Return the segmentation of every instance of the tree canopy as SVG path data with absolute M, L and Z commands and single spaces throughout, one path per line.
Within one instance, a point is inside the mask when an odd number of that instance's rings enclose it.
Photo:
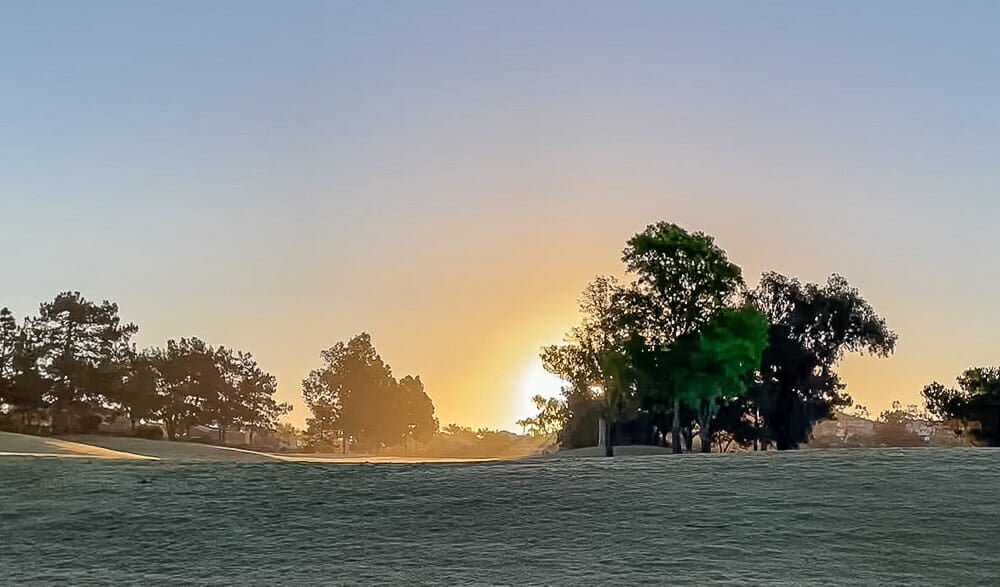
M 307 421 L 306 435 L 314 445 L 332 447 L 338 441 L 345 450 L 350 443 L 376 451 L 386 447 L 405 443 L 411 439 L 425 443 L 438 428 L 438 423 L 434 416 L 434 407 L 419 377 L 407 376 L 400 380 L 394 378 L 390 368 L 376 351 L 368 334 L 362 333 L 345 342 L 340 342 L 321 353 L 324 365 L 312 371 L 302 384 L 303 395 L 312 415 Z
M 814 422 L 830 416 L 834 408 L 851 403 L 834 368 L 846 352 L 870 353 L 884 358 L 893 352 L 897 337 L 867 301 L 842 276 L 832 275 L 824 285 L 803 283 L 776 273 L 765 273 L 756 289 L 750 293 L 751 302 L 770 320 L 769 345 L 763 356 L 759 383 L 749 392 L 755 404 L 755 417 L 762 417 L 761 439 L 781 449 L 794 448 L 808 440 Z
M 211 346 L 194 337 L 168 341 L 165 348 L 137 349 L 130 339 L 139 328 L 118 318 L 118 306 L 110 301 L 92 302 L 76 292 L 65 292 L 40 305 L 38 316 L 26 317 L 19 325 L 7 307 L 0 310 L 0 409 L 18 430 L 32 430 L 48 419 L 52 433 L 89 431 L 108 414 L 120 414 L 130 421 L 133 432 L 141 422 L 161 422 L 171 438 L 185 435 L 191 426 L 202 424 L 218 426 L 220 440 L 228 429 L 248 430 L 251 443 L 255 432 L 274 429 L 280 416 L 292 408 L 276 401 L 277 384 L 275 378 L 263 370 L 249 353 Z
M 606 419 L 647 418 L 659 435 L 669 428 L 673 450 L 690 449 L 694 430 L 700 436 L 703 450 L 707 450 L 718 432 L 725 434 L 729 441 L 788 449 L 808 440 L 814 421 L 830 416 L 836 407 L 851 405 L 835 369 L 845 353 L 858 352 L 886 356 L 895 348 L 896 336 L 871 306 L 844 278 L 834 274 L 825 284 L 805 284 L 775 273 L 765 273 L 756 289 L 747 292 L 740 269 L 712 237 L 665 221 L 650 225 L 627 241 L 622 258 L 629 280 L 625 285 L 605 276 L 597 279 L 583 292 L 581 323 L 568 333 L 565 344 L 541 349 L 544 367 L 569 382 L 558 404 L 539 403 L 539 416 L 530 423 L 561 421 L 560 441 L 591 441 L 591 436 L 578 429 L 592 427 L 595 402 Z
M 958 420 L 964 423 L 974 438 L 983 443 L 993 446 L 1000 446 L 1000 367 L 976 367 L 965 370 L 957 379 L 958 388 L 950 388 L 935 382 L 924 387 L 922 394 L 928 411 L 934 416 L 940 419 Z

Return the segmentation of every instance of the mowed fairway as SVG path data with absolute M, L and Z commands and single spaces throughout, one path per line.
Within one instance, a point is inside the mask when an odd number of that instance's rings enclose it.
M 879 449 L 725 455 L 627 456 L 612 458 L 555 458 L 495 463 L 332 465 L 319 463 L 138 461 L 0 458 L 0 526 L 9 538 L 0 553 L 5 582 L 28 585 L 149 584 L 251 585 L 419 584 L 474 585 L 998 585 L 995 532 L 1000 523 L 1000 451 L 988 449 Z

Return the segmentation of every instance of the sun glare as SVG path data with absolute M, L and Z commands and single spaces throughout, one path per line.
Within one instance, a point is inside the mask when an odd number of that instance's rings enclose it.
M 537 412 L 531 399 L 536 395 L 541 395 L 545 397 L 557 397 L 565 381 L 545 370 L 539 358 L 533 358 L 526 366 L 522 376 L 518 395 L 519 401 L 518 418 L 533 416 Z

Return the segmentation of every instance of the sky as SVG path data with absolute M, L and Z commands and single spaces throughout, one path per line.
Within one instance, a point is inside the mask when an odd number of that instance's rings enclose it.
M 123 319 L 139 323 L 142 347 L 187 335 L 249 351 L 278 378 L 280 399 L 296 404 L 290 420 L 301 426 L 308 414 L 300 399 L 300 381 L 320 363 L 319 351 L 366 330 L 397 376 L 420 374 L 443 423 L 513 429 L 535 392 L 552 393 L 554 382 L 540 373 L 538 347 L 558 341 L 576 319 L 578 294 L 595 275 L 621 273 L 620 252 L 627 237 L 660 219 L 714 235 L 752 284 L 768 269 L 816 282 L 837 271 L 857 286 L 901 338 L 892 359 L 847 358 L 840 369 L 851 395 L 875 414 L 897 401 L 915 404 L 924 383 L 949 382 L 967 366 L 1000 363 L 1000 313 L 996 310 L 1000 167 L 999 5 L 992 2 L 665 2 L 510 1 L 500 2 L 262 2 L 6 2 L 0 9 L 0 302 L 23 316 L 64 289 L 118 302 Z

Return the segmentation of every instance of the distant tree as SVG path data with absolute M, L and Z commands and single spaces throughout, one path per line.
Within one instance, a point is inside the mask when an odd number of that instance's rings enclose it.
M 293 425 L 286 422 L 282 422 L 277 425 L 275 431 L 275 438 L 280 442 L 288 446 L 295 446 L 302 437 L 302 432 Z
M 890 410 L 883 411 L 879 416 L 875 425 L 875 435 L 879 442 L 887 446 L 905 447 L 926 445 L 924 441 L 916 432 L 912 426 L 925 420 L 926 413 L 917 406 L 911 405 L 904 408 L 900 402 L 894 401 Z
M 165 349 L 153 352 L 154 364 L 160 377 L 162 403 L 160 413 L 169 438 L 173 441 L 179 435 L 186 435 L 189 427 L 205 421 L 206 408 L 217 396 L 221 380 L 213 349 L 197 338 L 182 338 L 178 340 L 169 340 Z
M 201 413 L 202 419 L 207 423 L 214 423 L 218 432 L 218 442 L 225 443 L 226 432 L 237 427 L 245 410 L 241 395 L 246 375 L 245 370 L 249 367 L 245 363 L 252 361 L 252 357 L 220 346 L 214 349 L 206 349 L 214 364 L 214 373 L 211 379 L 212 385 L 205 385 Z
M 163 407 L 163 399 L 160 392 L 160 376 L 155 364 L 155 357 L 147 353 L 133 349 L 128 353 L 124 368 L 124 380 L 119 388 L 119 393 L 111 398 L 113 402 L 130 421 L 130 428 L 134 433 L 139 422 L 153 418 Z
M 897 338 L 866 300 L 840 275 L 832 275 L 825 285 L 808 284 L 774 273 L 766 273 L 750 297 L 754 304 L 771 322 L 768 347 L 763 355 L 759 383 L 750 390 L 754 420 L 763 423 L 762 435 L 765 443 L 774 443 L 779 450 L 792 449 L 809 439 L 814 421 L 830 417 L 835 407 L 851 404 L 834 369 L 844 354 L 850 352 L 870 353 L 884 358 L 893 352 Z
M 56 432 L 69 432 L 72 427 L 71 411 L 80 406 L 93 406 L 102 404 L 107 396 L 109 387 L 121 383 L 121 358 L 129 347 L 129 339 L 139 329 L 133 324 L 123 324 L 118 315 L 118 305 L 108 301 L 97 304 L 82 297 L 79 292 L 63 292 L 52 301 L 41 304 L 38 317 L 32 321 L 32 327 L 38 342 L 40 365 L 52 385 L 48 395 L 54 410 L 53 425 Z
M 977 367 L 966 370 L 958 379 L 958 389 L 948 388 L 936 382 L 926 386 L 922 392 L 928 412 L 940 419 L 960 420 L 966 423 L 972 434 L 978 441 L 991 446 L 1000 446 L 1000 367 Z
M 338 438 L 345 452 L 349 442 L 374 451 L 402 442 L 408 438 L 427 439 L 437 428 L 432 402 L 425 392 L 419 378 L 407 377 L 400 381 L 394 379 L 390 368 L 377 353 L 368 334 L 362 333 L 343 343 L 339 343 L 321 353 L 324 365 L 312 371 L 302 384 L 304 398 L 313 415 L 307 421 L 307 436 L 313 445 L 330 447 Z
M 20 330 L 12 313 L 6 306 L 0 309 L 0 404 L 7 403 L 13 387 L 15 374 L 14 362 L 18 341 L 20 334 Z
M 10 407 L 12 415 L 17 416 L 19 430 L 24 431 L 37 430 L 33 425 L 48 406 L 46 396 L 50 391 L 52 383 L 41 370 L 40 364 L 43 351 L 35 333 L 31 320 L 25 319 L 22 327 L 17 332 L 9 365 L 10 375 L 5 401 Z
M 29 425 L 46 405 L 44 398 L 50 387 L 50 383 L 39 371 L 39 351 L 37 343 L 32 338 L 33 333 L 30 327 L 30 321 L 26 321 L 25 327 L 19 327 L 13 315 L 8 308 L 1 308 L 0 313 L 0 412 L 4 412 L 8 418 L 8 423 L 18 430 L 26 431 Z
M 402 422 L 403 440 L 404 446 L 409 438 L 421 443 L 427 443 L 439 429 L 439 424 L 434 415 L 434 406 L 432 401 L 425 391 L 420 377 L 406 376 L 398 382 L 398 391 L 402 408 L 396 412 L 402 415 Z
M 627 269 L 635 278 L 628 294 L 633 350 L 633 366 L 640 364 L 635 379 L 638 395 L 645 406 L 655 411 L 669 411 L 672 416 L 671 432 L 673 452 L 680 452 L 683 442 L 681 438 L 683 421 L 682 397 L 675 392 L 680 387 L 666 383 L 677 378 L 669 373 L 671 359 L 667 357 L 671 345 L 685 337 L 692 337 L 718 312 L 730 306 L 744 284 L 740 268 L 728 260 L 726 252 L 717 245 L 712 237 L 700 232 L 692 233 L 674 224 L 661 222 L 649 226 L 628 241 L 622 257 Z
M 947 387 L 937 382 L 933 382 L 924 387 L 921 393 L 927 410 L 932 417 L 938 420 L 946 420 L 960 416 L 965 408 L 967 400 L 967 395 L 964 391 Z
M 857 403 L 853 403 L 845 412 L 849 415 L 859 418 L 866 419 L 870 419 L 871 415 L 867 407 L 861 404 Z
M 264 371 L 248 353 L 243 353 L 242 374 L 238 395 L 240 408 L 239 413 L 239 423 L 248 430 L 249 436 L 248 440 L 252 445 L 254 434 L 258 432 L 275 430 L 281 417 L 292 411 L 292 406 L 284 402 L 278 402 L 275 397 L 277 390 L 277 381 L 274 376 Z
M 542 436 L 556 433 L 566 425 L 566 402 L 557 398 L 547 398 L 540 395 L 536 395 L 531 399 L 537 411 L 537 416 L 522 419 L 516 422 L 525 431 L 533 435 Z

